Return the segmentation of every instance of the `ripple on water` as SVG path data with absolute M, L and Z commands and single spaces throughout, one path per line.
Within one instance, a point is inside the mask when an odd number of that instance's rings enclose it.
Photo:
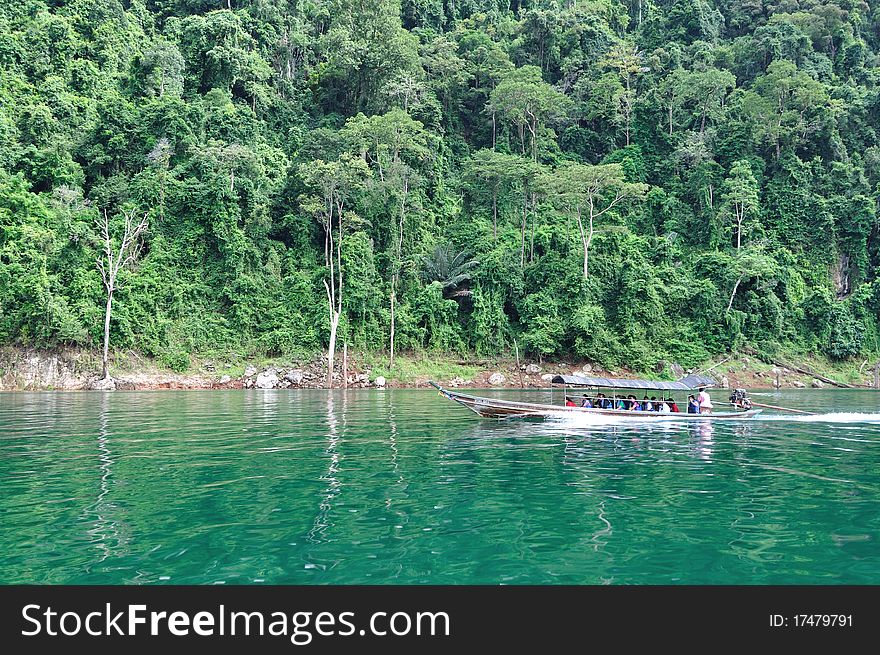
M 613 584 L 626 583 L 878 583 L 880 574 L 877 462 L 880 452 L 878 395 L 823 390 L 808 394 L 770 392 L 767 402 L 817 410 L 822 415 L 783 419 L 765 412 L 758 420 L 722 423 L 586 421 L 566 416 L 543 422 L 481 420 L 429 391 L 341 392 L 148 392 L 105 394 L 0 394 L 0 508 L 2 512 L 0 582 L 232 584 L 291 583 L 369 583 Z

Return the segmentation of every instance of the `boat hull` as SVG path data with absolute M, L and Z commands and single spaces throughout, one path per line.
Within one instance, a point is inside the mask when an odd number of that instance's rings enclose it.
M 625 419 L 652 420 L 736 420 L 752 418 L 762 412 L 759 408 L 732 412 L 722 412 L 707 414 L 694 414 L 675 412 L 636 411 L 578 407 L 571 407 L 513 401 L 476 396 L 450 391 L 436 385 L 442 395 L 466 407 L 480 416 L 487 418 L 538 418 L 557 417 L 569 415 L 595 415 L 612 416 Z

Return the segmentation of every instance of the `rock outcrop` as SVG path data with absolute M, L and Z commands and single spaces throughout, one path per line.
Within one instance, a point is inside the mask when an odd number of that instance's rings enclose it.
M 279 384 L 279 378 L 273 369 L 268 369 L 258 374 L 254 383 L 255 388 L 264 390 L 273 389 Z

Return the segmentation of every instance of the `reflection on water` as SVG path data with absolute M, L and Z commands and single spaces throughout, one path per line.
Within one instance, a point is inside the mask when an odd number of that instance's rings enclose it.
M 855 391 L 771 392 L 766 401 L 820 411 L 824 416 L 788 420 L 768 413 L 755 420 L 725 422 L 674 420 L 656 422 L 563 416 L 550 421 L 483 420 L 429 391 L 306 391 L 78 394 L 0 394 L 0 505 L 4 518 L 0 532 L 0 582 L 103 583 L 593 583 L 880 583 L 878 456 L 880 452 L 880 395 Z M 496 391 L 489 393 L 530 400 L 535 394 Z
M 109 410 L 109 398 L 107 394 L 101 394 L 99 405 L 97 445 L 99 456 L 99 468 L 100 477 L 98 486 L 99 492 L 94 503 L 84 509 L 84 517 L 94 516 L 91 528 L 87 532 L 96 549 L 100 552 L 100 563 L 113 554 L 121 551 L 125 546 L 126 539 L 123 533 L 123 526 L 115 517 L 119 509 L 107 498 L 112 482 L 112 467 L 114 463 L 110 447 Z

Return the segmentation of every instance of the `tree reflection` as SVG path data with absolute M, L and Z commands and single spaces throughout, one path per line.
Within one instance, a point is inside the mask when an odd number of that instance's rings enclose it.
M 87 532 L 93 545 L 102 553 L 98 563 L 105 561 L 112 555 L 123 554 L 129 538 L 125 533 L 124 526 L 115 515 L 120 508 L 108 498 L 113 482 L 113 466 L 115 462 L 111 448 L 111 433 L 109 425 L 109 408 L 110 402 L 109 393 L 105 392 L 101 394 L 99 418 L 99 428 L 97 438 L 100 478 L 96 500 L 83 511 L 86 516 L 93 516 L 92 526 Z
M 327 437 L 327 446 L 324 451 L 328 458 L 328 467 L 327 472 L 319 478 L 326 483 L 312 528 L 308 531 L 307 540 L 313 543 L 322 543 L 327 541 L 326 532 L 331 525 L 329 515 L 335 499 L 341 491 L 341 483 L 337 476 L 340 464 L 339 446 L 341 442 L 339 422 L 336 416 L 335 407 L 334 393 L 328 391 L 326 409 Z M 343 405 L 347 396 L 343 394 Z

